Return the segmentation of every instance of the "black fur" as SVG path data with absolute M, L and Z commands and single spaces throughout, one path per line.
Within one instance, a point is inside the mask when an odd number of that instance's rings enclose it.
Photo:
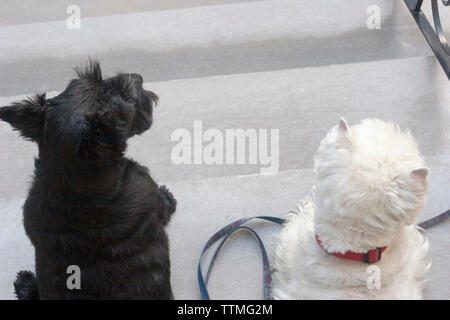
M 35 300 L 39 299 L 39 293 L 36 281 L 36 277 L 32 272 L 28 271 L 20 271 L 17 275 L 16 281 L 14 282 L 14 286 L 16 295 L 19 300 Z
M 24 207 L 24 223 L 26 232 L 35 247 L 36 257 L 36 279 L 31 272 L 20 272 L 14 285 L 18 299 L 172 299 L 168 238 L 164 229 L 176 207 L 176 200 L 165 187 L 158 187 L 149 174 L 148 169 L 124 156 L 128 138 L 144 132 L 151 127 L 153 105 L 157 103 L 157 95 L 142 88 L 143 79 L 140 75 L 121 73 L 114 77 L 103 79 L 99 64 L 92 60 L 85 70 L 77 70 L 78 78 L 71 81 L 66 89 L 57 97 L 47 100 L 43 94 L 0 109 L 0 119 L 8 122 L 24 137 L 38 143 L 39 155 L 35 162 L 35 176 Z M 78 265 L 81 271 L 81 289 L 68 289 L 66 282 L 69 276 L 66 269 L 71 265 Z

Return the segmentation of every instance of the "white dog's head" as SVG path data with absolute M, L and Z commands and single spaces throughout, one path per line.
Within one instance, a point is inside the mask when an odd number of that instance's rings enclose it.
M 349 127 L 344 119 L 340 119 L 339 124 L 333 127 L 322 141 L 315 156 L 314 167 L 317 175 L 316 192 L 316 227 L 321 228 L 327 233 L 340 233 L 330 238 L 339 238 L 351 243 L 351 239 L 342 239 L 357 235 L 359 239 L 363 239 L 360 250 L 364 247 L 387 245 L 381 242 L 391 239 L 399 229 L 406 225 L 415 223 L 419 211 L 423 208 L 426 198 L 428 169 L 419 153 L 416 142 L 409 130 L 402 131 L 397 124 L 389 123 L 374 119 L 366 119 L 360 124 Z

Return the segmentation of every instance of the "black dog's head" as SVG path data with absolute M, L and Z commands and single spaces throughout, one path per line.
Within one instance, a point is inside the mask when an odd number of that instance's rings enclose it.
M 154 93 L 143 89 L 143 78 L 138 74 L 131 74 L 121 73 L 111 78 L 103 79 L 99 63 L 95 61 L 91 61 L 84 70 L 76 69 L 78 78 L 71 81 L 65 90 L 54 98 L 46 100 L 45 94 L 36 96 L 0 109 L 0 119 L 10 123 L 12 127 L 20 132 L 22 136 L 39 144 L 40 155 L 55 155 L 60 158 L 69 157 L 76 157 L 91 160 L 113 160 L 122 156 L 126 148 L 126 140 L 136 134 L 140 134 L 149 129 L 152 123 L 152 109 L 159 99 Z

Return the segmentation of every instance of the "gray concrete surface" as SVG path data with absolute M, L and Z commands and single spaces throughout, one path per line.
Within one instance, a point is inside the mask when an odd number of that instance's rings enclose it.
M 312 167 L 312 156 L 325 132 L 343 115 L 351 124 L 367 117 L 373 117 L 396 121 L 403 127 L 411 128 L 416 136 L 422 152 L 429 157 L 449 154 L 450 137 L 447 127 L 450 122 L 448 81 L 433 57 L 423 57 L 398 60 L 381 61 L 233 75 L 227 76 L 146 83 L 145 87 L 154 91 L 161 97 L 155 112 L 155 122 L 153 128 L 141 136 L 135 137 L 130 140 L 127 154 L 150 168 L 154 176 L 163 181 L 175 181 L 201 179 L 223 176 L 246 175 L 259 173 L 261 165 L 174 165 L 171 160 L 171 150 L 177 144 L 170 139 L 175 129 L 185 128 L 193 135 L 194 120 L 202 120 L 204 129 L 215 128 L 222 130 L 238 128 L 245 129 L 271 128 L 280 130 L 280 170 L 292 170 Z M 36 147 L 31 143 L 19 138 L 17 132 L 12 132 L 8 124 L 0 122 L 0 150 L 15 150 L 1 155 L 3 163 L 14 163 L 14 169 L 5 167 L 0 169 L 5 174 L 14 170 L 18 173 L 15 180 L 0 186 L 0 193 L 10 197 L 20 193 L 23 198 L 27 191 L 22 189 L 32 172 L 33 157 L 36 153 Z M 0 105 L 5 105 L 26 96 L 0 97 Z
M 150 168 L 157 181 L 168 185 L 178 199 L 179 207 L 168 229 L 171 242 L 172 280 L 176 298 L 200 299 L 196 278 L 196 265 L 202 246 L 216 230 L 237 218 L 264 214 L 284 217 L 313 186 L 312 156 L 324 134 L 343 115 L 351 124 L 367 117 L 396 121 L 403 127 L 411 128 L 431 170 L 429 200 L 419 219 L 426 219 L 449 208 L 448 191 L 450 184 L 450 96 L 447 79 L 401 1 L 304 1 L 279 0 L 275 1 L 245 1 L 224 5 L 216 4 L 235 1 L 203 1 L 201 8 L 179 3 L 176 10 L 151 11 L 149 7 L 133 11 L 124 8 L 124 15 L 111 15 L 112 9 L 95 8 L 91 11 L 92 18 L 82 19 L 82 30 L 67 32 L 64 21 L 54 21 L 52 10 L 38 18 L 45 23 L 22 24 L 25 16 L 0 27 L 0 107 L 32 93 L 44 91 L 54 96 L 73 76 L 71 65 L 85 63 L 87 55 L 98 56 L 107 75 L 120 70 L 143 73 L 147 87 L 160 95 L 153 129 L 130 140 L 127 154 Z M 33 170 L 33 159 L 37 151 L 34 145 L 21 139 L 7 124 L 0 122 L 0 257 L 0 298 L 13 299 L 12 282 L 18 269 L 33 269 L 33 250 L 23 231 L 21 209 Z M 280 173 L 262 177 L 259 165 L 174 165 L 169 154 L 176 143 L 170 140 L 172 132 L 180 127 L 192 132 L 195 119 L 203 121 L 204 128 L 280 129 Z M 261 266 L 258 248 L 251 236 L 241 233 L 232 237 L 217 262 L 209 287 L 213 298 L 262 299 Z M 445 223 L 428 231 L 431 243 L 433 265 L 425 295 L 427 299 L 450 298 L 450 282 L 449 224 Z M 382 16 L 381 30 L 368 30 L 366 7 L 372 4 L 380 5 Z M 271 258 L 273 238 L 280 227 L 262 223 L 255 223 L 268 245 Z
M 227 4 L 241 2 L 261 1 L 259 0 L 98 0 L 94 1 L 90 0 L 79 0 L 75 1 L 69 0 L 47 0 L 44 2 L 40 0 L 24 0 L 18 1 L 0 0 L 0 26 L 5 25 L 27 24 L 39 22 L 43 22 L 63 20 L 67 18 L 67 7 L 71 5 L 78 5 L 82 11 L 82 18 L 113 15 L 118 14 L 122 15 L 139 12 L 167 10 L 174 9 Z
M 421 56 L 432 54 L 402 1 L 380 0 L 313 1 L 283 0 L 279 1 L 259 1 L 151 12 L 141 12 L 122 15 L 112 15 L 81 19 L 81 30 L 68 30 L 65 20 L 37 23 L 14 25 L 0 27 L 0 71 L 9 76 L 9 81 L 0 81 L 0 96 L 55 90 L 62 90 L 66 80 L 72 76 L 71 66 L 84 63 L 87 56 L 97 57 L 103 62 L 106 73 L 111 74 L 119 70 L 138 71 L 150 82 L 178 79 L 275 70 Z M 381 29 L 368 30 L 366 25 L 369 15 L 366 8 L 370 5 L 379 5 L 381 16 Z M 443 11 L 446 20 L 450 25 L 450 10 Z

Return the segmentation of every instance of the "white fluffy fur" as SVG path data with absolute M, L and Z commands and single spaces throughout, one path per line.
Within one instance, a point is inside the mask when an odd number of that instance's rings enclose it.
M 290 215 L 280 234 L 273 276 L 272 294 L 277 299 L 421 299 L 424 285 L 424 276 L 430 265 L 428 258 L 428 242 L 416 225 L 417 214 L 425 206 L 428 171 L 418 151 L 416 142 L 409 131 L 401 131 L 398 125 L 367 118 L 361 124 L 349 127 L 342 118 L 338 125 L 334 126 L 322 141 L 315 157 L 316 186 L 308 197 L 300 203 L 298 210 Z M 368 288 L 368 263 L 346 260 L 329 255 L 317 244 L 314 234 L 318 235 L 327 251 L 344 253 L 348 251 L 363 252 L 380 247 L 389 246 L 381 261 L 375 264 L 380 270 L 381 288 Z

